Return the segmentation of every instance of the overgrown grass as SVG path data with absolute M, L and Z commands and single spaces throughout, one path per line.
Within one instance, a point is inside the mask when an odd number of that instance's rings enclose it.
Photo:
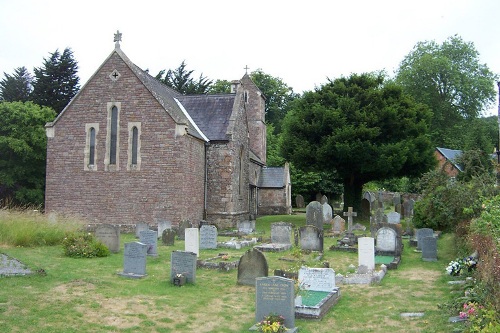
M 24 247 L 42 246 L 46 245 L 50 246 L 60 244 L 62 240 L 67 233 L 76 231 L 81 228 L 83 224 L 74 219 L 60 219 L 51 222 L 46 216 L 36 211 L 24 210 L 10 210 L 2 209 L 0 212 L 0 244 L 10 245 Z
M 0 326 L 2 332 L 203 332 L 246 332 L 255 322 L 255 291 L 253 287 L 236 285 L 237 270 L 227 272 L 199 268 L 196 273 L 196 284 L 176 287 L 169 282 L 171 251 L 184 249 L 184 241 L 176 240 L 174 246 L 158 246 L 158 257 L 147 257 L 147 276 L 142 279 L 127 279 L 115 274 L 123 270 L 123 243 L 136 240 L 132 234 L 121 235 L 122 251 L 104 258 L 78 259 L 65 257 L 61 245 L 26 248 L 3 244 L 0 250 L 20 260 L 33 269 L 44 268 L 46 276 L 9 277 L 0 278 Z M 321 321 L 297 319 L 296 323 L 301 333 L 354 332 L 450 332 L 459 324 L 448 324 L 449 313 L 439 309 L 438 305 L 448 299 L 452 289 L 447 283 L 449 277 L 445 275 L 444 266 L 456 256 L 449 248 L 453 248 L 453 236 L 446 234 L 439 239 L 439 260 L 435 262 L 423 262 L 406 240 L 402 262 L 398 270 L 390 270 L 379 285 L 340 285 L 342 295 L 338 304 L 329 311 Z M 337 241 L 333 238 L 325 237 L 325 254 L 319 263 L 313 255 L 300 257 L 307 265 L 320 267 L 325 260 L 337 272 L 346 273 L 350 264 L 357 265 L 357 254 L 331 251 L 327 249 Z M 265 217 L 257 220 L 257 229 L 266 235 L 270 234 L 270 223 L 277 221 L 292 222 L 296 227 L 305 224 L 305 215 Z M 298 267 L 296 263 L 280 260 L 284 257 L 292 257 L 297 249 L 283 253 L 265 253 L 272 276 L 274 269 Z M 233 260 L 239 258 L 248 248 L 242 250 L 222 249 L 200 251 L 200 259 L 215 257 L 221 252 L 228 253 Z M 401 318 L 401 312 L 425 312 L 424 318 Z M 29 222 L 30 218 L 16 220 Z M 0 231 L 3 238 L 3 227 Z

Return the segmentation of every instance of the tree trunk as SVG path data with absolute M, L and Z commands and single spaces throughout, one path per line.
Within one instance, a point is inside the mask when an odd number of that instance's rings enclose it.
M 343 210 L 345 213 L 348 209 L 348 207 L 353 207 L 353 212 L 361 212 L 361 207 L 362 191 L 364 183 L 353 176 L 345 178 L 343 183 L 344 187 L 344 205 Z

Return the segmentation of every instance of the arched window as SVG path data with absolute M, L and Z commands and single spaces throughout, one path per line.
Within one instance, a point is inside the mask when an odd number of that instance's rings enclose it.
M 138 129 L 135 125 L 132 129 L 132 159 L 131 164 L 133 165 L 137 165 L 138 161 Z
M 89 165 L 95 165 L 95 152 L 96 136 L 96 132 L 94 127 L 92 127 L 90 128 L 89 139 Z
M 117 148 L 118 126 L 118 108 L 115 106 L 113 106 L 111 112 L 111 126 L 110 147 L 110 155 L 109 164 L 114 165 L 116 164 Z

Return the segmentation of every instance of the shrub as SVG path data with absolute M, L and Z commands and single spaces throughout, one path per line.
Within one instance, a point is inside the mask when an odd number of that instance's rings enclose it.
M 64 254 L 69 257 L 80 258 L 105 257 L 109 255 L 110 253 L 109 249 L 101 242 L 95 239 L 93 235 L 89 233 L 73 233 L 66 236 L 63 241 L 62 244 L 64 250 Z

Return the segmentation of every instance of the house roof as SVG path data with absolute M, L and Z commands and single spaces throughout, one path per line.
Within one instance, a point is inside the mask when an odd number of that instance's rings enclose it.
M 463 167 L 457 163 L 457 158 L 462 154 L 462 150 L 456 150 L 444 148 L 437 147 L 436 149 L 449 161 L 460 171 L 462 172 L 463 171 Z
M 265 167 L 261 169 L 258 185 L 259 188 L 282 188 L 286 186 L 285 181 L 285 167 Z
M 212 95 L 189 95 L 177 97 L 193 120 L 199 127 L 209 140 L 227 140 L 226 134 L 229 122 L 233 109 L 235 98 L 235 94 L 216 94 Z

